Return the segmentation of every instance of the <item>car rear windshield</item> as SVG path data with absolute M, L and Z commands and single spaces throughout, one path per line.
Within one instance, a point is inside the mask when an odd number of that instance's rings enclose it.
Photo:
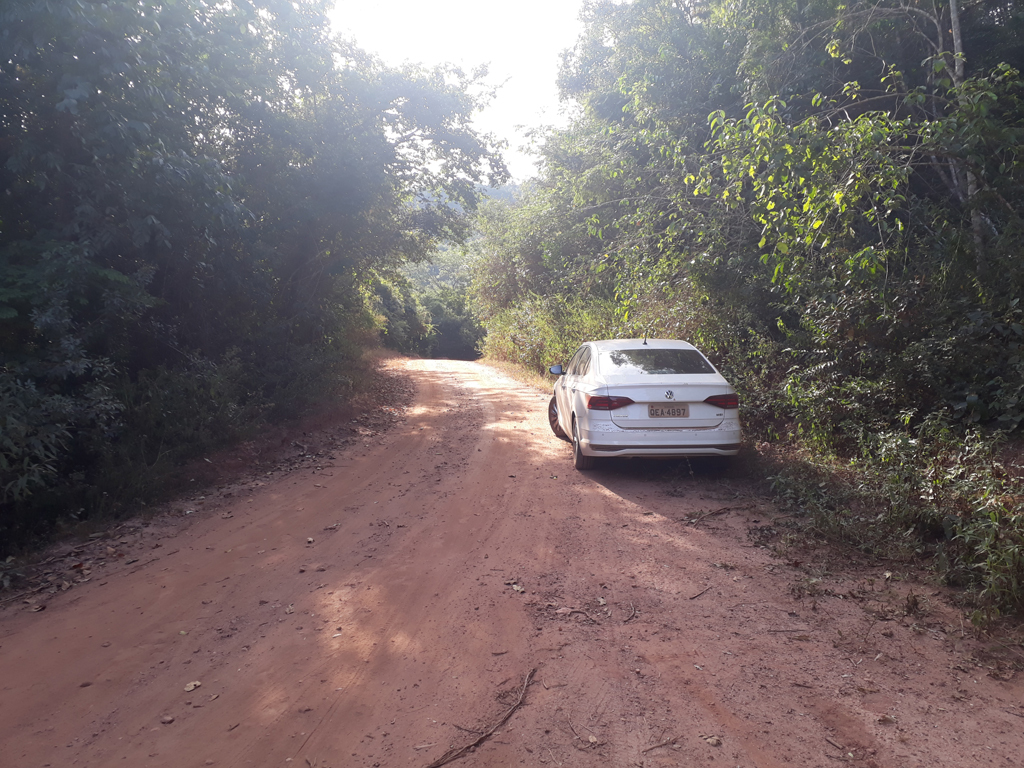
M 602 372 L 609 375 L 647 374 L 652 375 L 675 374 L 712 374 L 716 372 L 700 352 L 690 349 L 652 349 L 641 349 L 612 350 L 602 353 Z

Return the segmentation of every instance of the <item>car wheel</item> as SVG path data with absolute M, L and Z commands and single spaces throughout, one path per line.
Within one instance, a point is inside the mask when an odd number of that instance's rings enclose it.
M 588 470 L 594 468 L 596 461 L 596 457 L 587 456 L 582 453 L 577 422 L 573 418 L 572 425 L 572 433 L 573 453 L 574 467 L 578 470 Z
M 560 425 L 558 419 L 557 401 L 555 396 L 552 396 L 548 405 L 548 414 L 549 424 L 552 431 L 556 436 L 562 439 L 568 439 L 568 437 Z

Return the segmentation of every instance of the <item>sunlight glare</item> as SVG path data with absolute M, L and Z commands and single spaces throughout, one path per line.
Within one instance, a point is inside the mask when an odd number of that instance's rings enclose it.
M 568 117 L 559 105 L 556 79 L 562 51 L 573 47 L 582 29 L 578 16 L 583 0 L 563 0 L 555 3 L 538 0 L 521 0 L 517 3 L 482 3 L 477 0 L 441 0 L 431 3 L 396 0 L 384 3 L 370 3 L 339 0 L 330 15 L 334 31 L 394 66 L 410 61 L 430 67 L 442 63 L 454 63 L 469 73 L 481 65 L 489 65 L 488 84 L 501 86 L 494 102 L 478 116 L 479 128 L 509 142 L 506 158 L 515 181 L 523 181 L 536 173 L 531 158 L 519 149 L 528 141 L 525 129 L 546 125 L 566 126 Z

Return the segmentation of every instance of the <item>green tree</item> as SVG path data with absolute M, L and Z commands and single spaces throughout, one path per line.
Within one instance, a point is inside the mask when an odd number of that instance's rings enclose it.
M 422 259 L 441 242 L 463 240 L 483 182 L 500 183 L 508 176 L 491 140 L 471 127 L 484 72 L 467 74 L 451 67 L 390 69 L 353 45 L 329 37 L 325 2 L 268 0 L 211 5 L 192 0 L 170 3 L 12 0 L 0 6 L 0 349 L 0 392 L 6 405 L 0 441 L 0 529 L 12 537 L 50 523 L 61 508 L 97 509 L 104 499 L 145 495 L 146 478 L 237 432 L 262 413 L 292 413 L 327 390 L 346 384 L 348 365 L 376 332 L 372 289 L 406 260 Z

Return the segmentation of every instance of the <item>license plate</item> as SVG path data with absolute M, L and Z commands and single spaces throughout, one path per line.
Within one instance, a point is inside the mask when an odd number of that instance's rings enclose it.
M 664 406 L 658 405 L 649 405 L 648 410 L 648 414 L 650 418 L 688 418 L 688 406 L 684 404 L 679 405 Z

